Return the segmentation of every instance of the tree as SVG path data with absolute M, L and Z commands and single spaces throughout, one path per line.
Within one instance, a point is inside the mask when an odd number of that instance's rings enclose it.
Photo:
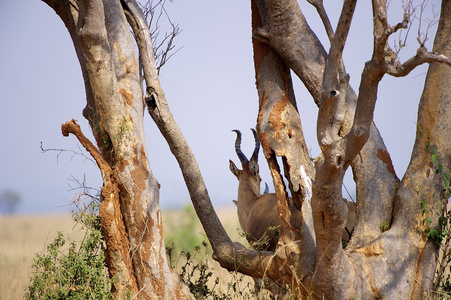
M 345 0 L 336 31 L 332 29 L 321 0 L 307 0 L 316 7 L 324 23 L 331 45 L 328 53 L 309 27 L 296 1 L 251 0 L 254 59 L 259 108 L 256 128 L 272 175 L 277 197 L 277 209 L 282 226 L 279 230 L 279 242 L 275 252 L 250 250 L 230 240 L 215 213 L 194 156 L 172 116 L 159 81 L 148 24 L 135 0 L 111 1 L 88 0 L 80 1 L 44 0 L 63 20 L 72 38 L 85 81 L 87 105 L 83 112 L 93 131 L 98 147 L 85 138 L 74 120 L 63 125 L 63 135 L 74 134 L 95 159 L 101 171 L 104 184 L 99 215 L 107 247 L 106 259 L 111 276 L 116 278 L 114 288 L 119 297 L 129 290 L 143 298 L 192 298 L 181 279 L 168 265 L 165 254 L 157 182 L 150 169 L 143 133 L 144 106 L 167 141 L 180 166 L 196 212 L 202 223 L 214 252 L 213 257 L 225 268 L 256 277 L 266 276 L 278 282 L 291 285 L 292 292 L 300 298 L 308 296 L 331 299 L 354 298 L 419 298 L 432 287 L 440 238 L 440 212 L 449 197 L 450 144 L 447 139 L 451 115 L 449 107 L 451 74 L 450 45 L 451 2 L 443 1 L 433 52 L 428 52 L 421 37 L 417 54 L 403 63 L 397 58 L 398 50 L 388 46 L 389 37 L 408 25 L 411 18 L 411 2 L 406 6 L 405 17 L 398 25 L 390 26 L 387 21 L 387 3 L 383 0 L 373 0 L 374 50 L 363 71 L 358 94 L 352 89 L 341 57 L 356 4 L 356 0 Z M 416 140 L 409 167 L 401 181 L 394 172 L 389 154 L 373 121 L 378 85 L 384 75 L 404 76 L 421 63 L 430 65 L 419 107 Z M 319 108 L 317 133 L 322 154 L 312 163 L 303 136 L 301 123 L 291 81 L 290 69 L 302 80 Z M 357 193 L 357 224 L 348 246 L 343 250 L 341 239 L 347 212 L 341 194 L 343 176 L 349 165 L 353 170 Z M 294 201 L 305 219 L 301 229 L 291 226 L 284 176 Z M 139 66 L 134 46 L 134 39 L 139 50 Z M 278 162 L 278 156 L 282 160 L 284 173 Z M 145 89 L 141 83 L 141 75 L 145 82 Z
M 6 214 L 12 214 L 16 212 L 17 208 L 21 201 L 21 197 L 17 192 L 10 190 L 4 190 L 0 195 L 0 212 Z

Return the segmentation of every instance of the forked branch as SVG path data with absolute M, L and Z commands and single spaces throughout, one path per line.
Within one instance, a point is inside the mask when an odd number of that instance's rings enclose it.
M 448 57 L 435 53 L 427 52 L 424 46 L 420 46 L 415 57 L 408 60 L 403 64 L 399 64 L 397 60 L 392 58 L 393 53 L 388 44 L 388 38 L 395 32 L 407 26 L 408 18 L 413 15 L 407 11 L 404 15 L 403 21 L 394 26 L 390 26 L 387 21 L 387 4 L 385 0 L 373 0 L 374 44 L 372 59 L 366 63 L 362 76 L 354 121 L 352 129 L 347 139 L 347 149 L 349 157 L 355 156 L 365 144 L 369 134 L 369 129 L 371 125 L 377 94 L 377 87 L 384 74 L 389 74 L 395 76 L 405 76 L 412 70 L 419 65 L 425 63 L 438 62 L 445 63 L 449 65 L 451 61 Z
M 356 5 L 356 0 L 348 0 L 344 2 L 341 15 L 339 21 L 336 32 L 332 41 L 324 72 L 323 77 L 321 99 L 320 107 L 318 117 L 317 132 L 319 144 L 323 153 L 339 140 L 339 132 L 345 118 L 345 102 L 349 79 L 348 75 L 344 73 L 344 68 L 342 65 L 342 55 Z
M 425 47 L 421 46 L 417 51 L 416 55 L 408 60 L 402 64 L 390 64 L 392 63 L 386 65 L 386 73 L 396 77 L 400 77 L 408 75 L 413 69 L 422 64 L 426 63 L 430 63 L 437 62 L 446 64 L 451 66 L 451 58 L 441 54 L 433 52 L 427 52 L 427 49 Z

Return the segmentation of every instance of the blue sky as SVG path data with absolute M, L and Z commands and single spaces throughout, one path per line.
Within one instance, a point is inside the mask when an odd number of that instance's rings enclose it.
M 0 146 L 0 191 L 8 189 L 18 192 L 22 197 L 19 213 L 56 213 L 71 210 L 70 202 L 77 191 L 71 191 L 71 177 L 97 188 L 101 186 L 100 173 L 93 163 L 81 157 L 65 153 L 51 152 L 41 153 L 40 142 L 45 147 L 78 150 L 78 145 L 74 137 L 65 138 L 61 134 L 61 124 L 75 117 L 87 136 L 92 137 L 88 123 L 80 114 L 86 103 L 82 75 L 69 35 L 61 20 L 46 4 L 37 0 L 0 2 L 0 66 L 1 139 Z M 174 43 L 182 49 L 162 68 L 160 79 L 171 109 L 196 157 L 214 205 L 218 207 L 231 205 L 237 194 L 237 181 L 228 168 L 228 159 L 238 160 L 234 151 L 235 134 L 230 130 L 239 128 L 243 133 L 243 151 L 250 156 L 254 143 L 249 128 L 255 127 L 258 104 L 253 67 L 250 22 L 250 1 L 233 0 L 225 1 L 185 1 L 167 2 L 166 9 L 173 22 L 179 23 L 182 31 Z M 381 83 L 375 113 L 375 121 L 391 154 L 397 174 L 401 178 L 409 161 L 414 138 L 417 108 L 428 66 L 422 66 L 404 78 L 385 77 Z M 160 205 L 164 210 L 189 203 L 189 196 L 176 162 L 150 117 L 146 116 L 145 124 L 150 166 L 161 186 Z M 344 61 L 351 78 L 351 85 L 357 91 L 361 71 L 365 62 L 371 57 L 372 38 L 370 1 L 359 1 L 344 54 Z M 317 109 L 312 99 L 298 79 L 293 76 L 297 100 L 305 136 L 312 156 L 319 154 L 316 138 L 316 123 Z M 302 0 L 301 7 L 311 26 L 328 50 L 328 44 L 316 11 Z M 341 1 L 325 0 L 333 25 L 338 18 Z M 404 60 L 417 50 L 415 27 L 407 48 L 403 55 Z M 262 180 L 272 184 L 265 162 L 260 160 Z M 401 13 L 395 8 L 391 20 L 400 20 Z M 347 176 L 345 183 L 352 190 L 352 176 Z M 435 11 L 439 11 L 439 1 L 434 0 Z M 430 32 L 429 49 L 435 34 Z

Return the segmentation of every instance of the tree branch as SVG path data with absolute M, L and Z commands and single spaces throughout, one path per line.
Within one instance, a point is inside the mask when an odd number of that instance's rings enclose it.
M 435 62 L 447 64 L 447 65 L 451 66 L 451 58 L 441 54 L 434 52 L 427 52 L 425 47 L 421 46 L 417 51 L 417 54 L 402 64 L 392 64 L 390 63 L 386 65 L 386 73 L 396 77 L 400 77 L 408 75 L 413 69 L 422 64 L 427 63 L 431 63 Z
M 232 270 L 240 269 L 245 274 L 253 276 L 267 268 L 263 265 L 256 265 L 262 254 L 250 250 L 242 252 L 246 257 L 246 261 L 237 259 L 236 250 L 242 250 L 243 246 L 232 242 L 223 227 L 213 207 L 200 171 L 195 158 L 180 129 L 176 123 L 170 110 L 158 78 L 153 53 L 152 43 L 147 25 L 137 3 L 133 0 L 124 0 L 123 4 L 130 24 L 134 32 L 142 63 L 147 92 L 144 98 L 149 113 L 167 142 L 180 167 L 194 207 L 212 246 L 214 252 L 213 256 L 222 266 Z M 251 263 L 244 266 L 245 261 Z
M 308 2 L 315 7 L 322 21 L 329 39 L 332 43 L 332 41 L 334 37 L 334 32 L 327 14 L 324 7 L 323 2 L 323 0 L 307 0 L 307 2 Z
M 82 151 L 77 143 L 77 146 L 80 150 L 80 152 L 75 151 L 71 149 L 62 149 L 48 148 L 44 148 L 43 146 L 43 142 L 41 142 L 40 147 L 40 148 L 42 152 L 55 151 L 59 152 L 57 155 L 57 161 L 58 163 L 59 156 L 64 152 L 70 152 L 73 154 L 71 158 L 71 159 L 77 155 L 83 156 L 85 160 L 88 160 L 95 164 L 97 163 L 93 160 L 93 159 L 86 155 L 82 153 Z
M 333 40 L 332 40 L 323 75 L 322 88 L 322 95 L 319 107 L 317 130 L 318 140 L 320 146 L 323 153 L 327 152 L 330 146 L 334 146 L 340 137 L 340 130 L 345 120 L 346 107 L 345 102 L 349 79 L 348 75 L 344 73 L 344 68 L 342 65 L 342 55 L 354 12 L 356 3 L 356 0 L 348 0 L 344 2 L 336 33 Z

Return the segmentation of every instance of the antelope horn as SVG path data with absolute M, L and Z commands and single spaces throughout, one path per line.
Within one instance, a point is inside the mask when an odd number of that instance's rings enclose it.
M 237 133 L 237 137 L 235 143 L 235 148 L 237 155 L 240 160 L 242 165 L 246 164 L 248 161 L 247 157 L 244 154 L 241 150 L 240 143 L 241 145 L 241 132 L 238 130 L 231 130 Z
M 252 156 L 257 162 L 258 160 L 258 154 L 260 147 L 260 143 L 258 138 L 257 133 L 255 129 L 251 128 L 252 131 L 254 136 L 255 142 L 255 148 L 253 153 Z

